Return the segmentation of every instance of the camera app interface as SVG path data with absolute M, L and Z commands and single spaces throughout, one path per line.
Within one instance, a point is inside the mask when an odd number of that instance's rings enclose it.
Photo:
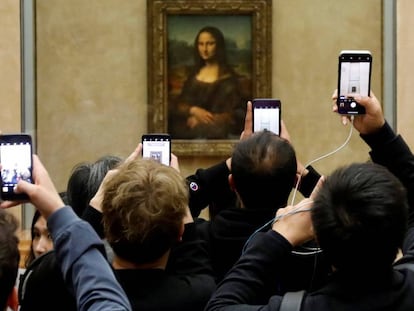
M 165 165 L 169 166 L 170 152 L 170 142 L 168 138 L 143 138 L 143 158 L 151 158 Z
M 18 142 L 20 143 L 8 143 L 2 142 L 0 145 L 0 159 L 2 166 L 1 174 L 2 182 L 2 192 L 7 193 L 13 192 L 13 189 L 19 180 L 24 180 L 32 183 L 31 176 L 31 148 L 30 143 Z
M 345 95 L 349 93 L 356 93 L 364 95 L 368 95 L 369 89 L 369 72 L 370 62 L 342 62 L 341 67 L 341 77 L 340 94 Z
M 369 89 L 370 67 L 371 65 L 370 60 L 370 56 L 349 56 L 348 59 L 341 59 L 341 63 L 340 74 L 341 76 L 339 90 L 339 109 L 351 110 L 356 108 L 356 103 L 350 98 L 345 97 L 351 93 L 357 93 L 365 96 L 369 95 Z
M 280 126 L 279 124 L 280 108 L 273 105 L 269 104 L 264 104 L 259 108 L 254 108 L 254 117 L 253 124 L 254 122 L 254 127 L 253 131 L 255 132 L 259 131 L 266 130 L 270 131 L 278 135 L 280 134 L 279 131 Z

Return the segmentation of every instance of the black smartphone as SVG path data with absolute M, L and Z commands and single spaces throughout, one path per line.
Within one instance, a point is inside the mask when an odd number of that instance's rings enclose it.
M 142 137 L 142 154 L 143 158 L 151 158 L 165 165 L 169 166 L 171 159 L 171 139 L 169 134 L 143 134 Z
M 253 132 L 261 131 L 266 130 L 270 131 L 280 136 L 281 124 L 281 102 L 279 99 L 263 98 L 253 99 L 252 103 L 253 125 Z
M 14 193 L 14 188 L 20 179 L 33 183 L 32 172 L 32 168 L 33 164 L 32 159 L 32 140 L 30 135 L 24 134 L 4 134 L 0 136 L 0 162 L 2 166 L 1 171 L 1 190 L 0 194 L 2 200 L 21 200 L 28 199 L 28 195 Z
M 365 114 L 365 108 L 354 101 L 352 94 L 353 93 L 359 94 L 363 96 L 369 96 L 371 85 L 372 56 L 370 51 L 366 50 L 344 50 L 340 52 L 338 70 L 338 95 L 337 99 L 338 113 L 346 115 L 352 115 Z

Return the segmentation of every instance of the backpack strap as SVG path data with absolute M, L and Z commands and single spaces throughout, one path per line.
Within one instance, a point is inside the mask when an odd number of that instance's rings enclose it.
M 292 292 L 288 292 L 284 294 L 279 310 L 280 311 L 300 311 L 302 302 L 305 293 L 305 289 L 300 291 Z

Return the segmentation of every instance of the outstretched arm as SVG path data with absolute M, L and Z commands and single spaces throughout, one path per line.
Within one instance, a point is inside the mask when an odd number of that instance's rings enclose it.
M 414 253 L 414 249 L 410 250 L 414 244 L 414 234 L 409 233 L 414 230 L 414 155 L 402 137 L 396 134 L 386 121 L 382 111 L 381 105 L 372 90 L 370 96 L 354 96 L 355 100 L 365 108 L 367 114 L 354 117 L 353 125 L 360 133 L 361 138 L 371 147 L 370 155 L 373 161 L 386 167 L 396 176 L 397 176 L 406 188 L 409 205 L 409 230 L 404 243 L 403 251 L 405 254 L 410 253 Z M 336 91 L 333 96 L 334 101 L 336 98 Z
M 123 290 L 116 280 L 109 264 L 104 256 L 103 244 L 90 225 L 78 218 L 70 207 L 65 207 L 48 173 L 37 156 L 33 154 L 33 175 L 35 183 L 31 184 L 22 180 L 17 185 L 15 192 L 28 194 L 30 201 L 48 221 L 48 227 L 54 241 L 56 255 L 59 260 L 64 277 L 74 291 L 78 306 L 78 310 L 132 310 Z M 5 201 L 0 204 L 1 208 L 12 207 L 22 202 Z
M 361 138 L 370 146 L 371 150 L 370 155 L 373 161 L 386 167 L 395 175 L 397 176 L 407 189 L 411 215 L 410 220 L 414 223 L 414 156 L 410 149 L 401 136 L 396 134 L 385 120 L 380 103 L 372 91 L 370 96 L 354 96 L 355 100 L 365 108 L 367 114 L 355 116 L 353 125 L 360 134 Z M 333 96 L 333 100 L 336 101 L 336 91 Z

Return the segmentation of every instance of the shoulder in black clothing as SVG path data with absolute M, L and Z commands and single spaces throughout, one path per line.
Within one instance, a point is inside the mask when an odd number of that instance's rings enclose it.
M 76 301 L 74 297 L 69 291 L 65 283 L 58 263 L 54 251 L 50 251 L 36 258 L 27 268 L 25 272 L 21 277 L 19 284 L 19 301 L 21 306 L 20 311 L 32 311 L 47 310 L 54 311 L 58 310 L 67 311 L 77 311 Z

